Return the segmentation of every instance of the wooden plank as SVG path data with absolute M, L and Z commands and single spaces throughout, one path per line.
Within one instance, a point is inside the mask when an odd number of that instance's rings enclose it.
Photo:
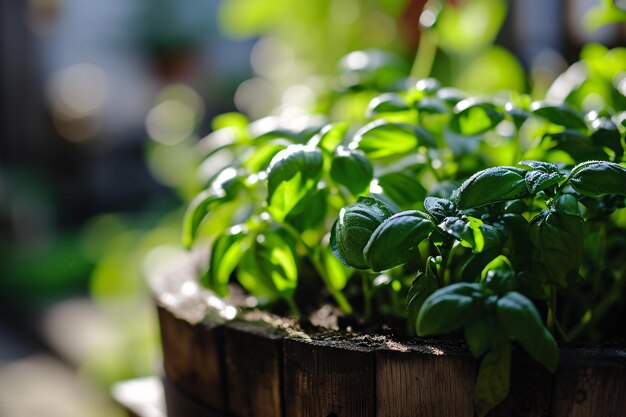
M 415 342 L 407 344 L 388 341 L 383 348 L 376 351 L 376 393 L 377 417 L 404 417 L 427 416 L 454 417 L 472 417 L 474 413 L 472 395 L 477 369 L 477 362 L 464 348 L 461 344 L 442 341 L 432 342 Z
M 626 350 L 622 349 L 602 348 L 567 348 L 561 350 L 560 363 L 554 378 L 552 410 L 552 417 L 593 417 L 597 416 L 626 417 Z
M 237 417 L 282 417 L 282 353 L 284 332 L 263 323 L 255 323 L 238 321 L 228 324 L 225 328 L 225 350 L 228 396 L 228 408 L 231 414 Z
M 213 409 L 189 395 L 184 391 L 180 389 L 177 385 L 165 378 L 163 378 L 163 383 L 167 413 L 167 417 L 230 417 L 230 415 L 226 412 Z
M 226 404 L 223 359 L 223 325 L 213 325 L 203 322 L 192 324 L 185 320 L 177 318 L 166 308 L 158 306 L 158 311 L 163 349 L 163 359 L 165 376 L 182 390 L 202 403 L 218 410 L 225 410 Z
M 361 346 L 341 340 L 308 340 L 296 337 L 284 338 L 284 379 L 285 417 L 375 417 L 374 349 L 365 345 Z

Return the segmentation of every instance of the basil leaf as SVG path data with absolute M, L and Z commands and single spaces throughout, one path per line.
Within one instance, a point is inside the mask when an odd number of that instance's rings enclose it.
M 616 163 L 604 161 L 589 161 L 575 166 L 571 171 L 569 179 L 571 185 L 576 191 L 588 196 L 597 196 L 612 193 L 626 195 L 626 168 Z
M 582 116 L 569 106 L 565 104 L 552 104 L 541 101 L 531 103 L 530 109 L 533 114 L 546 120 L 551 123 L 569 128 L 578 129 L 586 129 L 586 125 Z
M 549 137 L 556 144 L 550 149 L 561 150 L 567 153 L 577 162 L 591 159 L 608 160 L 609 158 L 608 154 L 601 148 L 594 144 L 588 136 L 578 131 L 570 129 L 567 129 L 561 132 L 545 134 L 544 138 Z
M 465 325 L 464 332 L 464 337 L 469 349 L 473 356 L 478 358 L 485 354 L 491 345 L 491 337 L 494 331 L 497 327 L 497 325 L 492 317 L 488 316 L 481 316 L 483 317 L 478 317 L 471 320 Z
M 253 148 L 251 153 L 245 155 L 244 160 L 243 167 L 254 173 L 266 170 L 274 157 L 281 151 L 285 149 L 289 146 L 289 142 L 282 140 L 274 140 L 257 146 Z
M 531 356 L 547 368 L 551 372 L 555 372 L 558 360 L 558 350 L 556 342 L 551 334 L 544 326 L 539 315 L 532 302 L 528 298 L 517 292 L 513 291 L 498 299 L 496 303 L 497 307 L 496 311 L 498 320 L 511 339 L 518 341 Z
M 369 188 L 370 183 L 373 177 L 373 170 L 372 166 L 367 158 L 359 152 L 346 149 L 342 147 L 338 147 L 332 160 L 330 173 L 333 180 L 337 183 L 346 186 L 351 193 L 355 196 Z
M 419 271 L 410 288 L 407 297 L 407 320 L 410 332 L 415 331 L 418 314 L 425 300 L 439 288 L 439 281 L 436 273 L 437 267 L 435 259 L 433 257 L 429 257 L 426 262 L 425 269 Z
M 540 280 L 558 285 L 562 288 L 567 287 L 567 275 L 577 274 L 579 269 L 582 256 L 584 228 L 583 219 L 578 215 L 572 215 L 550 210 L 541 213 L 533 218 L 529 226 L 529 236 L 534 248 L 533 255 L 536 271 Z
M 418 335 L 422 336 L 447 333 L 455 330 L 465 325 L 470 319 L 475 307 L 475 299 L 478 295 L 480 290 L 480 284 L 460 283 L 456 283 L 440 289 L 435 292 L 425 300 L 420 310 L 417 320 L 416 330 Z
M 494 226 L 485 224 L 479 219 L 469 216 L 462 217 L 449 217 L 439 224 L 439 228 L 461 242 L 464 246 L 472 248 L 476 252 L 481 252 L 484 250 L 490 249 L 501 244 L 503 239 L 503 232 Z
M 380 176 L 378 179 L 378 185 L 382 188 L 383 194 L 389 198 L 395 203 L 401 206 L 413 206 L 418 203 L 423 201 L 426 194 L 426 190 L 422 184 L 414 177 L 401 172 L 392 172 Z
M 504 119 L 504 115 L 496 110 L 496 106 L 492 103 L 475 99 L 476 98 L 468 98 L 457 103 L 454 108 L 453 112 L 453 116 L 450 122 L 450 126 L 452 130 L 463 135 L 468 136 L 477 135 L 491 129 Z
M 225 193 L 221 190 L 216 190 L 211 188 L 202 192 L 193 199 L 189 205 L 185 213 L 183 223 L 183 244 L 185 248 L 189 249 L 193 244 L 197 236 L 197 233 L 200 225 L 212 208 L 225 200 Z
M 392 216 L 392 212 L 389 207 L 379 200 L 367 197 L 360 197 L 357 202 L 342 209 L 341 210 L 338 218 L 333 226 L 330 239 L 331 249 L 335 255 L 344 265 L 359 269 L 368 269 L 369 266 L 365 259 L 364 253 L 364 249 L 375 230 L 384 220 Z
M 449 109 L 443 100 L 436 97 L 424 97 L 416 103 L 416 107 L 420 112 L 432 114 L 439 114 L 448 113 Z
M 378 114 L 385 113 L 405 111 L 411 109 L 410 108 L 404 99 L 397 94 L 393 93 L 384 93 L 371 100 L 366 111 L 366 117 L 370 118 Z
M 308 146 L 317 147 L 329 154 L 332 154 L 337 147 L 341 144 L 349 128 L 349 124 L 345 122 L 335 123 L 326 125 L 308 142 Z
M 375 271 L 383 271 L 408 262 L 419 255 L 418 244 L 426 239 L 435 226 L 428 215 L 417 210 L 399 212 L 388 218 L 375 229 L 363 251 L 366 263 Z
M 325 222 L 327 212 L 329 191 L 328 187 L 319 187 L 303 197 L 289 213 L 285 218 L 284 221 L 294 226 L 297 230 L 302 231 L 309 229 L 315 229 Z
M 485 284 L 485 286 L 497 293 L 503 293 L 511 290 L 514 285 L 515 272 L 508 258 L 502 255 L 499 255 L 488 263 L 484 268 L 481 274 L 481 282 Z
M 317 149 L 302 145 L 292 145 L 275 155 L 270 164 L 268 175 L 268 210 L 276 220 L 282 221 L 297 204 L 309 193 L 314 190 L 321 175 L 323 163 L 321 152 Z
M 212 246 L 209 264 L 208 279 L 207 286 L 217 294 L 222 297 L 227 295 L 228 291 L 228 284 L 231 274 L 237 267 L 244 252 L 244 240 L 247 235 L 246 230 L 239 226 L 235 226 L 218 237 L 214 242 Z
M 528 191 L 526 186 L 525 175 L 526 171 L 518 168 L 510 167 L 494 167 L 479 172 L 475 174 L 463 183 L 458 190 L 456 204 L 459 209 L 466 209 L 485 205 L 497 202 L 515 199 L 528 196 Z
M 516 106 L 513 103 L 509 102 L 505 106 L 505 112 L 506 116 L 512 120 L 517 129 L 520 129 L 521 125 L 530 117 L 530 113 Z
M 350 149 L 359 149 L 365 153 L 367 157 L 374 160 L 395 157 L 402 157 L 415 152 L 419 146 L 434 147 L 436 143 L 433 137 L 424 128 L 414 125 L 395 123 L 390 123 L 383 120 L 378 120 L 368 124 L 356 132 L 350 145 Z
M 424 206 L 427 212 L 434 218 L 436 222 L 440 223 L 447 217 L 455 216 L 457 212 L 455 204 L 450 200 L 442 198 L 432 197 L 427 197 L 424 201 Z
M 510 383 L 511 345 L 507 342 L 501 342 L 491 348 L 487 354 L 482 360 L 478 373 L 474 390 L 474 401 L 478 408 L 478 417 L 484 417 L 493 408 L 504 400 L 508 395 Z
M 615 154 L 615 159 L 617 160 L 621 159 L 624 154 L 620 133 L 616 125 L 610 118 L 598 117 L 591 121 L 592 134 L 591 135 L 591 140 L 595 143 L 601 146 L 604 146 L 612 150 Z

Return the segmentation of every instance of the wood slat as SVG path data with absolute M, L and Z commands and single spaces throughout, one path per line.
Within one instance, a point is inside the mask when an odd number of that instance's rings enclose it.
M 375 395 L 374 352 L 372 348 L 337 341 L 311 340 L 290 337 L 284 339 L 284 377 L 285 417 L 375 417 Z
M 476 360 L 461 347 L 440 343 L 404 344 L 389 342 L 385 347 L 376 351 L 376 379 L 377 417 L 404 417 L 427 416 L 452 417 L 472 417 L 474 413 L 472 394 L 477 368 Z
M 225 410 L 226 406 L 223 360 L 223 325 L 211 325 L 204 322 L 193 324 L 176 317 L 166 308 L 158 306 L 158 311 L 163 349 L 163 357 L 165 374 L 169 380 L 183 391 L 204 404 L 218 410 Z
M 228 403 L 228 409 L 233 416 L 240 417 L 282 417 L 282 385 L 283 340 L 285 333 L 262 323 L 254 323 L 237 321 L 229 324 L 225 327 L 225 353 L 227 377 Z

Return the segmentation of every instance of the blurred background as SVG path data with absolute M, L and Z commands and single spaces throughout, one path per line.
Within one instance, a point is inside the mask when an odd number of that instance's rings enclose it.
M 417 77 L 435 76 L 445 84 L 481 95 L 510 89 L 542 98 L 555 78 L 581 57 L 600 68 L 608 48 L 626 45 L 625 25 L 610 23 L 623 18 L 625 2 L 598 0 L 315 0 L 111 0 L 104 2 L 77 0 L 1 0 L 0 17 L 0 416 L 111 417 L 125 415 L 109 398 L 110 388 L 116 381 L 158 373 L 160 356 L 155 316 L 145 278 L 170 255 L 180 252 L 180 226 L 185 203 L 202 188 L 196 143 L 212 130 L 211 119 L 220 113 L 237 111 L 254 120 L 268 115 L 291 122 L 306 114 L 325 113 L 332 118 L 359 119 L 372 93 L 354 87 L 369 82 L 382 91 L 410 73 Z

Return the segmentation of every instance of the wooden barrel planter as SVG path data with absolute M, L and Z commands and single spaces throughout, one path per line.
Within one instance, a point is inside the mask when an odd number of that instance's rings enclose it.
M 390 337 L 337 332 L 324 329 L 304 332 L 290 321 L 262 314 L 251 315 L 244 320 L 231 320 L 234 310 L 200 287 L 195 278 L 197 272 L 187 264 L 153 281 L 163 344 L 163 377 L 168 417 L 218 416 L 243 417 L 471 417 L 475 415 L 472 395 L 478 364 L 461 342 L 394 339 Z M 591 417 L 599 416 L 626 417 L 626 350 L 622 347 L 562 347 L 556 374 L 551 374 L 519 350 L 514 355 L 510 396 L 488 415 L 492 416 L 557 417 Z

